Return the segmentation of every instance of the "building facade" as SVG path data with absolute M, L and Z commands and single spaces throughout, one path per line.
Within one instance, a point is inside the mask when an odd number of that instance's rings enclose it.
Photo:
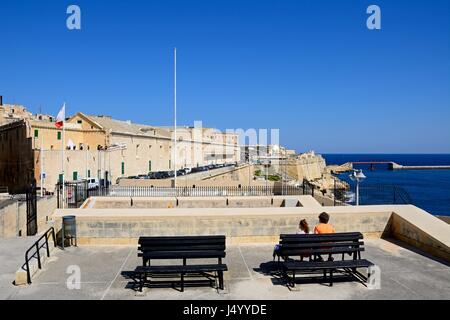
M 0 186 L 7 186 L 12 193 L 23 192 L 35 179 L 38 185 L 49 191 L 53 191 L 57 182 L 62 179 L 62 171 L 66 181 L 79 180 L 87 178 L 95 178 L 115 184 L 118 178 L 146 174 L 150 172 L 165 171 L 211 164 L 240 162 L 240 152 L 237 136 L 216 131 L 211 129 L 185 127 L 177 129 L 176 157 L 174 157 L 174 129 L 144 125 L 113 119 L 108 116 L 94 116 L 78 113 L 65 120 L 64 129 L 56 128 L 54 117 L 43 115 L 32 115 L 19 105 L 20 115 L 15 109 L 12 117 L 11 109 L 4 108 L 3 125 L 0 125 Z

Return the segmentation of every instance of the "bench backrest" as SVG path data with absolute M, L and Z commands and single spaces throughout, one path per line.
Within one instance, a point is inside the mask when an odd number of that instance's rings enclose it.
M 290 235 L 286 234 L 280 235 L 280 249 L 278 254 L 285 257 L 308 254 L 324 254 L 331 253 L 335 254 L 344 253 L 354 253 L 364 251 L 363 235 L 359 232 L 353 232 L 351 233 L 319 234 L 300 235 L 292 234 Z
M 206 257 L 213 258 L 215 257 L 220 258 L 225 256 L 226 244 L 226 236 L 177 236 L 175 237 L 141 237 L 139 240 L 139 250 L 144 254 L 154 259 L 168 259 L 189 257 L 190 258 L 202 258 Z

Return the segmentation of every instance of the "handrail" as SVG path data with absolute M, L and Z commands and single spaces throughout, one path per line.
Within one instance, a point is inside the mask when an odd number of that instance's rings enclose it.
M 35 254 L 37 255 L 39 269 L 42 269 L 40 250 L 43 246 L 39 246 L 39 242 L 45 238 L 45 244 L 47 255 L 47 257 L 50 257 L 50 252 L 48 242 L 49 237 L 51 234 L 54 244 L 55 248 L 57 246 L 56 242 L 55 231 L 54 227 L 51 227 L 26 251 L 25 256 L 25 263 L 27 274 L 27 280 L 28 284 L 32 284 L 31 277 L 31 276 L 29 264 L 30 259 L 34 257 Z M 36 251 L 30 258 L 29 255 L 30 251 L 34 249 L 36 249 Z

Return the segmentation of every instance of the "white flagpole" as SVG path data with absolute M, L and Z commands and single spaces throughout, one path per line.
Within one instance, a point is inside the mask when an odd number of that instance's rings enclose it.
M 176 189 L 177 185 L 177 166 L 176 168 L 177 160 L 177 50 L 175 47 L 174 52 L 174 152 L 173 150 L 174 154 L 173 158 L 174 160 L 173 166 L 174 164 L 174 186 Z
M 44 179 L 44 173 L 43 156 L 43 134 L 41 134 L 41 139 L 40 154 L 41 174 L 40 178 L 41 182 L 41 197 L 43 197 Z
M 65 104 L 66 106 L 65 102 L 63 106 L 64 110 L 63 124 L 62 137 L 62 208 L 65 209 Z

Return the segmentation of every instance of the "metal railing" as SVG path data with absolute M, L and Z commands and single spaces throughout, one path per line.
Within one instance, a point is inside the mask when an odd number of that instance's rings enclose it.
M 30 267 L 29 263 L 32 258 L 36 258 L 38 262 L 38 268 L 42 270 L 42 266 L 40 250 L 45 246 L 47 255 L 47 257 L 50 257 L 49 240 L 50 235 L 52 237 L 55 247 L 57 246 L 56 241 L 55 230 L 52 226 L 26 251 L 25 256 L 25 266 L 27 274 L 27 280 L 28 284 L 32 284 L 31 278 L 31 274 Z M 40 245 L 40 242 L 45 239 L 45 242 Z M 30 256 L 30 253 L 34 250 L 36 251 Z
M 88 197 L 95 196 L 121 197 L 125 196 L 128 197 L 197 197 L 220 196 L 262 196 L 285 195 L 303 195 L 302 189 L 292 186 L 248 186 L 228 187 L 224 186 L 206 187 L 178 187 L 174 188 L 168 187 L 149 187 L 127 186 L 113 186 L 108 188 L 101 188 L 88 191 Z
M 410 196 L 406 190 L 401 187 L 395 185 L 383 184 L 364 184 L 360 186 L 360 205 L 393 204 L 414 204 Z
M 64 198 L 66 208 L 78 208 L 82 205 L 84 201 L 90 197 L 201 197 L 224 196 L 252 196 L 303 195 L 305 191 L 301 187 L 281 185 L 267 186 L 240 186 L 232 187 L 228 186 L 198 187 L 178 187 L 174 188 L 170 187 L 134 186 L 117 186 L 101 187 L 94 189 L 88 189 L 86 185 L 81 184 L 73 185 L 66 184 L 65 190 L 66 194 Z M 58 208 L 62 208 L 62 189 L 60 185 L 57 185 L 58 197 Z

